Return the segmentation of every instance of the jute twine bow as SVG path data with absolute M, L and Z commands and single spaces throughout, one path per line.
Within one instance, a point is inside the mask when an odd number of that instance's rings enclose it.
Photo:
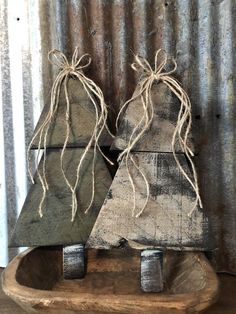
M 154 70 L 147 60 L 135 54 L 135 62 L 131 66 L 134 70 L 138 72 L 142 71 L 142 75 L 140 80 L 138 92 L 133 95 L 132 98 L 125 102 L 118 114 L 116 122 L 116 127 L 118 130 L 118 123 L 121 115 L 126 106 L 131 102 L 141 97 L 141 101 L 143 109 L 143 115 L 131 133 L 127 147 L 119 156 L 118 161 L 123 157 L 125 158 L 125 164 L 128 175 L 133 191 L 133 208 L 132 212 L 133 216 L 139 217 L 143 212 L 147 205 L 150 194 L 150 190 L 147 178 L 144 173 L 137 164 L 132 156 L 131 151 L 144 134 L 149 128 L 153 120 L 154 114 L 154 106 L 151 95 L 152 86 L 154 82 L 162 82 L 173 92 L 180 102 L 180 107 L 178 117 L 171 144 L 173 155 L 179 169 L 195 191 L 196 197 L 193 207 L 189 213 L 190 217 L 198 205 L 202 208 L 202 203 L 199 191 L 197 175 L 195 167 L 191 157 L 194 155 L 187 143 L 192 121 L 191 114 L 191 103 L 187 94 L 177 81 L 170 75 L 175 72 L 177 68 L 177 64 L 175 60 L 171 59 L 173 66 L 172 70 L 168 71 L 164 69 L 168 62 L 167 54 L 163 50 L 160 49 L 156 52 Z M 143 179 L 146 187 L 146 197 L 145 202 L 141 210 L 135 215 L 136 209 L 136 189 L 132 175 L 130 171 L 129 164 L 131 162 Z M 176 143 L 178 142 L 182 150 L 185 154 L 191 166 L 193 175 L 193 179 L 191 179 L 181 165 L 176 153 Z M 158 62 L 158 58 L 162 54 L 161 62 Z
M 102 91 L 96 84 L 83 73 L 83 69 L 87 68 L 91 62 L 91 58 L 87 53 L 78 58 L 78 48 L 77 46 L 73 54 L 71 63 L 69 63 L 65 55 L 61 52 L 54 49 L 48 53 L 48 60 L 53 64 L 57 66 L 60 70 L 53 83 L 51 91 L 50 109 L 45 119 L 33 137 L 30 143 L 27 151 L 28 169 L 32 184 L 34 181 L 30 165 L 30 150 L 35 139 L 39 136 L 37 158 L 38 163 L 41 144 L 43 143 L 43 169 L 41 174 L 37 168 L 37 173 L 41 183 L 43 191 L 42 197 L 38 209 L 41 218 L 43 215 L 43 205 L 49 188 L 46 175 L 46 166 L 47 140 L 49 128 L 53 120 L 58 109 L 60 93 L 63 87 L 66 100 L 66 112 L 65 116 L 66 132 L 64 144 L 61 152 L 60 159 L 61 170 L 66 183 L 72 194 L 72 216 L 71 221 L 74 221 L 78 206 L 76 192 L 80 178 L 82 165 L 89 150 L 93 143 L 92 180 L 92 190 L 90 202 L 84 213 L 87 213 L 93 204 L 95 192 L 95 165 L 97 148 L 102 155 L 110 164 L 114 164 L 103 154 L 98 142 L 100 137 L 105 127 L 111 136 L 113 136 L 110 132 L 106 124 L 108 112 Z M 67 177 L 64 168 L 64 156 L 70 133 L 70 118 L 71 114 L 70 109 L 70 104 L 68 90 L 68 80 L 70 76 L 77 78 L 83 86 L 94 107 L 96 116 L 94 129 L 93 130 L 89 141 L 82 154 L 77 166 L 75 182 L 71 183 Z

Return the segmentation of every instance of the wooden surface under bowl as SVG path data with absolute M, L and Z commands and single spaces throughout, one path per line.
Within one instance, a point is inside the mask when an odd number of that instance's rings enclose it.
M 197 313 L 205 309 L 215 301 L 218 291 L 218 279 L 203 253 L 183 252 L 176 252 L 170 251 L 165 254 L 164 264 L 165 280 L 165 290 L 161 293 L 143 293 L 140 289 L 140 252 L 132 250 L 117 250 L 106 251 L 88 250 L 87 255 L 87 274 L 84 279 L 76 280 L 62 280 L 62 250 L 58 247 L 41 247 L 34 249 L 30 249 L 16 257 L 8 266 L 3 273 L 2 282 L 4 292 L 14 300 L 28 313 L 91 313 L 143 313 L 147 314 L 156 313 L 164 314 L 171 313 Z

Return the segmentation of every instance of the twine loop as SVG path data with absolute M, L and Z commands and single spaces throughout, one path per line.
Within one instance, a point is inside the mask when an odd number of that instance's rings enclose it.
M 63 71 L 68 73 L 69 74 L 73 74 L 73 72 L 79 73 L 81 71 L 86 68 L 90 65 L 92 60 L 90 55 L 86 53 L 79 58 L 78 57 L 78 47 L 76 47 L 72 56 L 71 62 L 70 64 L 66 56 L 60 51 L 56 49 L 51 50 L 48 54 L 48 58 L 49 62 L 57 67 Z
M 149 62 L 144 58 L 140 56 L 136 55 L 134 56 L 135 60 L 135 62 L 131 64 L 131 68 L 135 71 L 139 73 L 142 72 L 141 79 L 145 79 L 158 81 L 162 80 L 163 77 L 168 76 L 175 72 L 177 68 L 177 64 L 175 60 L 173 58 L 169 59 L 167 58 L 167 54 L 161 49 L 160 49 L 156 52 L 155 57 L 154 64 L 154 68 L 152 68 Z M 170 61 L 172 62 L 173 67 L 174 68 L 169 71 L 165 71 L 165 68 L 169 60 Z M 162 59 L 163 59 L 160 63 L 158 59 L 158 58 L 161 53 L 163 53 Z

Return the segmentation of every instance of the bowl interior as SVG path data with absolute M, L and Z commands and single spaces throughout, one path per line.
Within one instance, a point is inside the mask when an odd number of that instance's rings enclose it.
M 16 273 L 16 280 L 20 285 L 42 290 L 50 290 L 68 292 L 72 292 L 100 294 L 143 294 L 140 288 L 140 251 L 123 249 L 103 250 L 88 250 L 86 258 L 87 260 L 87 273 L 84 279 L 72 280 L 64 280 L 62 274 L 62 247 L 41 247 L 31 251 L 30 253 L 25 255 L 22 259 Z M 164 255 L 164 266 L 165 290 L 161 293 L 174 294 L 178 294 L 189 293 L 203 289 L 206 284 L 206 275 L 196 253 L 190 252 L 183 252 L 167 251 Z

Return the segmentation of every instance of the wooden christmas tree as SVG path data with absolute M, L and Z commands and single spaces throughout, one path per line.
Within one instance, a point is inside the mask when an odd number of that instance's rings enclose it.
M 156 55 L 154 71 L 144 58 L 136 57 L 136 64 L 131 65 L 136 70 L 142 70 L 141 79 L 131 99 L 125 103 L 120 112 L 127 108 L 120 124 L 117 136 L 112 147 L 121 150 L 119 167 L 110 189 L 90 235 L 88 242 L 88 247 L 109 249 L 117 247 L 127 246 L 144 251 L 141 258 L 149 264 L 148 268 L 142 263 L 144 278 L 147 269 L 152 272 L 148 276 L 149 284 L 145 285 L 143 277 L 143 289 L 149 291 L 160 291 L 163 287 L 162 282 L 150 284 L 151 277 L 161 276 L 161 253 L 154 249 L 193 250 L 206 250 L 208 246 L 208 223 L 202 208 L 195 168 L 191 156 L 193 148 L 189 134 L 191 123 L 191 105 L 187 95 L 176 81 L 170 76 L 172 72 L 163 71 L 167 63 L 166 54 L 158 64 L 159 50 Z M 153 265 L 153 259 L 159 262 Z
M 75 255 L 78 250 L 80 251 L 87 240 L 104 200 L 111 183 L 111 178 L 103 157 L 102 148 L 109 145 L 111 139 L 106 127 L 106 121 L 101 119 L 103 107 L 97 109 L 98 97 L 100 102 L 104 100 L 99 88 L 82 73 L 84 66 L 81 59 L 77 60 L 77 48 L 72 58 L 72 62 L 70 66 L 65 56 L 57 51 L 53 51 L 54 57 L 61 58 L 64 63 L 58 65 L 61 69 L 54 83 L 51 95 L 51 102 L 44 108 L 35 131 L 29 148 L 43 149 L 44 153 L 40 162 L 33 180 L 34 182 L 29 191 L 15 228 L 11 241 L 11 246 L 46 246 L 61 245 L 65 246 L 76 244 L 72 249 L 65 248 L 65 255 Z M 55 82 L 58 82 L 58 88 L 55 88 Z M 97 127 L 97 133 L 94 132 Z

